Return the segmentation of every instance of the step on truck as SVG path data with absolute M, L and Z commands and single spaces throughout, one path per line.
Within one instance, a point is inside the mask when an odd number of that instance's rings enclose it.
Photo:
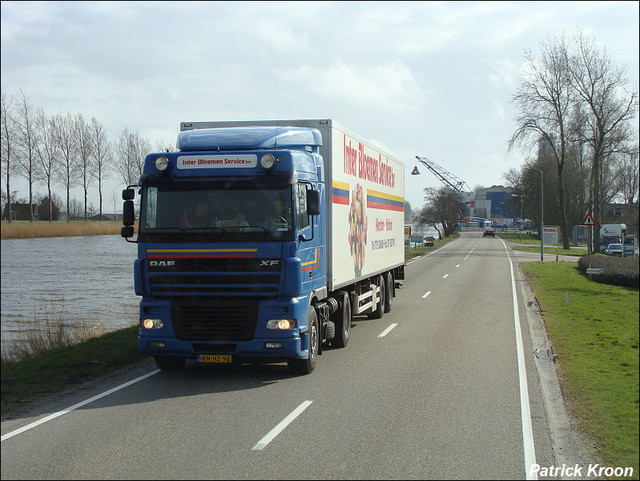
M 138 347 L 141 354 L 153 357 L 159 369 L 181 369 L 189 358 L 203 363 L 286 362 L 293 373 L 309 374 L 325 348 L 347 346 L 354 314 L 378 318 L 391 310 L 394 296 L 404 277 L 404 164 L 331 119 L 299 120 L 268 121 L 182 122 L 177 141 L 177 151 L 148 154 L 138 183 L 124 190 L 122 237 L 137 244 L 138 254 L 134 264 L 135 293 L 141 297 Z M 138 232 L 134 240 L 134 224 L 138 221 Z

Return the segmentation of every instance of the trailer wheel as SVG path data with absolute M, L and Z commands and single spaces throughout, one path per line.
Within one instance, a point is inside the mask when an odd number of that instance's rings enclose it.
M 155 356 L 154 360 L 157 367 L 163 370 L 178 370 L 184 367 L 186 362 L 186 358 L 167 356 Z
M 376 284 L 380 287 L 380 292 L 379 301 L 375 309 L 372 313 L 368 315 L 369 318 L 374 319 L 379 319 L 383 317 L 385 302 L 386 304 L 386 284 L 384 279 L 382 275 L 379 275 Z
M 309 374 L 314 370 L 319 350 L 320 342 L 320 335 L 317 314 L 314 306 L 310 306 L 308 316 L 308 331 L 307 333 L 309 341 L 308 352 L 308 359 L 300 359 L 294 358 L 288 360 L 289 370 L 295 374 Z
M 386 284 L 386 294 L 384 306 L 384 313 L 387 313 L 391 311 L 393 302 L 394 292 L 394 280 L 392 272 L 387 272 L 384 277 Z
M 352 319 L 352 313 L 350 297 L 349 293 L 344 290 L 341 294 L 341 306 L 336 313 L 335 317 L 336 333 L 335 337 L 331 340 L 331 344 L 333 347 L 342 348 L 347 346 L 349 339 L 350 330 Z

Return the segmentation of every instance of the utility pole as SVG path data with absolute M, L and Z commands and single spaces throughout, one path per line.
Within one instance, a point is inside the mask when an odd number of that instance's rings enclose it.
M 544 232 L 544 214 L 543 191 L 543 171 L 540 169 L 534 167 L 530 167 L 531 169 L 536 170 L 540 173 L 540 181 L 541 203 L 541 222 L 540 231 L 541 249 L 540 253 L 542 263 L 544 260 L 544 238 L 543 240 Z

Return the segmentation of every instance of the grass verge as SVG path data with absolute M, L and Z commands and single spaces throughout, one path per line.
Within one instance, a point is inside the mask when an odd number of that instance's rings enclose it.
M 516 244 L 512 248 L 519 250 L 538 253 L 540 252 L 540 241 L 536 236 L 528 234 L 510 233 L 498 233 L 498 237 Z M 564 250 L 561 246 L 555 245 L 545 245 L 543 251 L 545 254 L 556 255 L 583 256 L 587 254 L 587 249 L 583 246 L 570 246 L 570 250 Z
M 138 354 L 137 345 L 138 325 L 128 328 L 107 333 L 73 345 L 59 347 L 16 362 L 3 362 L 1 370 L 1 411 L 4 415 L 22 407 L 28 402 L 40 399 L 52 393 L 60 392 L 86 380 L 95 378 L 130 364 L 138 363 L 144 358 Z
M 633 467 L 635 473 L 639 473 L 639 368 L 638 340 L 639 336 L 639 293 L 638 289 L 599 284 L 582 275 L 574 263 L 556 262 L 550 263 L 533 262 L 522 264 L 522 268 L 539 303 L 558 363 L 563 388 L 568 407 L 581 421 L 581 427 L 597 444 L 603 458 L 610 466 Z

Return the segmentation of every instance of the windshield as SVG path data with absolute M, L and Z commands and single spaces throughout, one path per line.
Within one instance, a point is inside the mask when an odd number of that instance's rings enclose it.
M 149 186 L 143 189 L 140 219 L 140 236 L 146 241 L 176 240 L 180 238 L 187 240 L 288 240 L 293 238 L 292 205 L 292 185 L 280 186 L 225 188 L 225 186 L 215 187 L 195 184 L 181 185 L 169 185 Z

